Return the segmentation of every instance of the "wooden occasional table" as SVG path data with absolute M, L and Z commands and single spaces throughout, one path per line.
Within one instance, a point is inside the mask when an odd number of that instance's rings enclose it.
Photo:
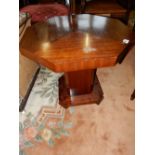
M 131 37 L 131 31 L 122 23 L 116 19 L 111 19 L 106 17 L 96 16 L 85 14 L 84 15 L 68 16 L 62 16 L 50 18 L 47 22 L 38 23 L 28 28 L 23 37 L 20 44 L 20 52 L 25 56 L 43 65 L 56 72 L 64 72 L 64 76 L 61 77 L 59 81 L 59 104 L 66 108 L 72 105 L 81 105 L 91 103 L 95 103 L 99 104 L 103 97 L 103 93 L 100 84 L 96 75 L 96 68 L 103 67 L 112 66 L 116 64 L 118 58 L 121 54 L 124 49 L 129 45 L 128 40 L 130 41 Z

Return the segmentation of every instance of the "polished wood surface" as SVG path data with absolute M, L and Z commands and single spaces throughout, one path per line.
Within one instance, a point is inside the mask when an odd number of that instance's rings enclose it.
M 135 0 L 89 0 L 91 1 L 83 0 L 69 0 L 70 4 L 70 10 L 71 14 L 81 14 L 79 13 L 88 14 L 92 14 L 96 15 L 105 16 L 111 17 L 119 19 L 125 23 L 126 24 L 128 24 L 128 21 L 130 13 L 131 10 L 135 8 L 134 7 Z
M 84 5 L 85 10 L 84 11 L 85 13 L 100 14 L 120 14 L 120 16 L 125 14 L 126 12 L 127 14 L 127 9 L 123 8 L 120 4 L 119 6 L 119 2 L 118 4 L 117 1 L 109 0 L 93 0 L 89 2 L 85 2 L 85 7 Z
M 92 1 L 81 0 L 81 13 L 85 13 L 99 15 L 107 16 L 119 19 L 125 23 L 125 24 L 129 24 L 128 23 L 130 12 L 133 8 L 134 10 L 134 0 L 90 0 Z
M 70 92 L 71 96 L 76 95 L 80 95 L 86 93 L 90 93 L 92 90 L 94 82 L 94 78 L 95 76 L 96 70 L 81 70 L 83 71 L 79 71 L 69 72 L 65 73 L 65 77 L 66 85 L 69 89 L 70 87 Z
M 78 105 L 91 103 L 95 103 L 99 104 L 103 97 L 103 92 L 100 85 L 96 75 L 96 69 L 99 67 L 103 67 L 115 65 L 116 62 L 122 51 L 128 46 L 128 45 L 122 41 L 126 39 L 130 41 L 131 37 L 131 33 L 127 26 L 117 20 L 104 17 L 89 15 L 85 14 L 83 15 L 69 16 L 65 16 L 55 17 L 50 19 L 46 22 L 36 24 L 27 29 L 26 33 L 21 41 L 20 48 L 21 53 L 27 57 L 57 72 L 65 72 L 64 76 L 59 80 L 59 102 L 62 106 L 66 108 L 73 105 Z
M 68 108 L 70 106 L 83 105 L 88 104 L 92 104 L 94 103 L 99 104 L 103 98 L 103 92 L 98 79 L 95 73 L 93 77 L 88 76 L 89 78 L 93 78 L 93 85 L 91 85 L 91 91 L 86 91 L 86 93 L 81 94 L 81 93 L 77 95 L 72 93 L 73 91 L 68 86 L 66 82 L 66 80 L 64 76 L 60 78 L 59 83 L 59 104 L 66 108 Z M 79 79 L 77 79 L 75 80 L 84 81 L 82 77 Z M 80 83 L 78 88 L 83 87 Z M 77 88 L 76 86 L 75 90 Z M 85 91 L 85 88 L 84 89 Z
M 99 67 L 102 67 L 114 65 L 116 62 L 117 58 L 127 45 L 123 43 L 123 39 L 130 39 L 130 31 L 127 26 L 122 23 L 116 19 L 110 19 L 105 17 L 95 16 L 84 14 L 86 15 L 81 15 L 73 16 L 73 18 L 65 16 L 55 17 L 50 19 L 44 23 L 38 23 L 28 28 L 26 33 L 21 41 L 20 48 L 21 53 L 27 57 L 53 70 L 57 72 L 63 72 L 76 71 L 86 69 L 95 69 Z

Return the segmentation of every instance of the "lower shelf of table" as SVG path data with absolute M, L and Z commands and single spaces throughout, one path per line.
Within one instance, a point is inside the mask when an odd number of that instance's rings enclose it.
M 70 89 L 66 87 L 65 80 L 64 76 L 59 79 L 59 104 L 65 108 L 67 108 L 71 106 L 82 105 L 88 104 L 92 104 L 94 103 L 99 104 L 103 98 L 103 92 L 98 79 L 96 75 L 95 76 L 93 88 L 91 92 L 92 93 L 86 94 L 77 95 L 73 96 L 70 96 Z

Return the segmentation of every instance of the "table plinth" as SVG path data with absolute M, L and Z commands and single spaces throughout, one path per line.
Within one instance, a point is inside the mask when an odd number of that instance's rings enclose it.
M 96 70 L 95 70 L 91 69 L 93 70 L 88 70 L 69 72 L 64 74 L 64 76 L 59 79 L 59 104 L 65 108 L 67 108 L 71 106 L 79 105 L 83 105 L 93 103 L 99 104 L 100 102 L 103 98 L 103 92 L 100 85 L 99 81 L 96 74 Z

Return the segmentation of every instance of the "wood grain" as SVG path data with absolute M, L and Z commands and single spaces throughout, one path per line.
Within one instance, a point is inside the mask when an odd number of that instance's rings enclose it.
M 65 108 L 67 108 L 71 106 L 82 105 L 91 104 L 95 104 L 93 103 L 99 104 L 103 98 L 103 92 L 101 88 L 100 84 L 96 75 L 97 74 L 95 74 L 92 90 L 92 91 L 78 95 L 70 95 L 70 88 L 68 88 L 67 84 L 66 86 L 65 78 L 64 76 L 60 78 L 59 83 L 59 104 Z M 83 78 L 79 79 L 81 81 L 82 79 Z
M 65 72 L 65 76 L 60 79 L 59 84 L 59 101 L 62 106 L 66 108 L 73 105 L 79 105 L 91 103 L 95 103 L 99 104 L 103 97 L 103 92 L 100 85 L 96 75 L 96 69 L 99 67 L 103 67 L 115 65 L 120 55 L 127 46 L 128 45 L 123 43 L 124 38 L 131 41 L 131 31 L 122 23 L 116 19 L 112 19 L 105 17 L 83 14 L 84 15 L 68 16 L 62 16 L 50 18 L 47 22 L 38 23 L 28 28 L 22 40 L 21 39 L 20 49 L 21 53 L 27 57 L 49 68 L 56 72 Z
M 117 58 L 126 46 L 126 44 L 121 43 L 124 38 L 130 40 L 130 31 L 127 26 L 122 23 L 116 19 L 111 19 L 104 17 L 95 16 L 85 14 L 87 15 L 82 15 L 72 16 L 72 18 L 65 16 L 55 17 L 50 19 L 44 23 L 38 23 L 28 28 L 22 40 L 21 39 L 20 49 L 21 53 L 27 57 L 53 70 L 57 72 L 64 72 L 81 70 L 88 69 L 94 69 L 100 67 L 110 66 L 116 63 Z

